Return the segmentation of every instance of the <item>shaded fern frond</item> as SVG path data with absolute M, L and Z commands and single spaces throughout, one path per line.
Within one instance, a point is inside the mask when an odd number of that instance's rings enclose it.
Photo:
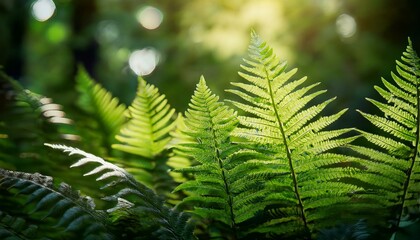
M 84 126 L 85 131 L 82 132 L 88 141 L 98 145 L 97 147 L 106 149 L 109 151 L 113 143 L 115 143 L 115 136 L 118 132 L 126 120 L 124 115 L 126 108 L 124 104 L 119 103 L 118 99 L 112 96 L 113 95 L 100 85 L 101 84 L 95 82 L 88 74 L 84 68 L 80 67 L 76 77 L 76 88 L 80 95 L 77 104 L 82 109 L 89 115 L 89 119 L 85 120 L 92 130 L 88 130 L 88 126 Z M 88 134 L 93 134 L 93 136 L 88 137 Z M 94 122 L 89 122 L 90 120 Z
M 150 189 L 135 180 L 133 176 L 123 169 L 96 156 L 85 152 L 79 149 L 69 147 L 61 145 L 56 145 L 46 144 L 47 146 L 67 152 L 71 155 L 78 155 L 83 157 L 70 166 L 73 167 L 89 167 L 92 169 L 83 175 L 86 176 L 97 176 L 96 181 L 105 183 L 100 189 L 104 192 L 106 191 L 111 192 L 102 199 L 114 202 L 114 207 L 107 209 L 107 212 L 123 211 L 128 209 L 132 212 L 140 211 L 146 214 L 157 226 L 156 231 L 142 234 L 150 234 L 161 239 L 193 239 L 192 230 L 192 223 L 189 222 L 189 217 L 187 213 L 181 213 L 165 206 L 162 198 L 156 194 Z
M 316 105 L 310 105 L 311 101 L 326 91 L 313 89 L 319 84 L 303 85 L 307 77 L 296 80 L 291 80 L 297 69 L 286 71 L 286 62 L 280 61 L 271 48 L 253 32 L 249 49 L 249 59 L 244 60 L 247 65 L 242 65 L 243 72 L 238 73 L 244 78 L 245 83 L 236 82 L 232 83 L 235 88 L 228 91 L 240 97 L 243 101 L 230 101 L 247 115 L 238 116 L 240 126 L 233 131 L 232 136 L 255 145 L 255 149 L 270 156 L 271 171 L 277 172 L 280 177 L 270 183 L 272 192 L 267 198 L 278 206 L 277 211 L 283 214 L 273 216 L 272 220 L 261 226 L 260 231 L 286 236 L 294 232 L 300 232 L 308 235 L 331 223 L 330 217 L 338 214 L 338 211 L 330 211 L 330 216 L 317 214 L 320 210 L 328 212 L 328 208 L 341 204 L 349 203 L 350 199 L 347 194 L 360 189 L 356 186 L 338 181 L 351 175 L 351 170 L 338 166 L 348 161 L 345 156 L 335 153 L 333 150 L 350 142 L 355 138 L 343 136 L 352 129 L 329 130 L 325 129 L 346 113 L 346 109 L 329 116 L 320 116 L 321 113 L 334 98 L 322 102 Z
M 29 172 L 35 168 L 44 174 L 51 175 L 61 169 L 60 159 L 47 153 L 43 146 L 44 142 L 61 142 L 70 145 L 76 145 L 80 144 L 80 138 L 73 124 L 73 121 L 66 116 L 62 109 L 61 105 L 53 103 L 51 99 L 32 92 L 24 88 L 16 81 L 12 79 L 0 71 L 0 102 L 0 112 L 0 166 L 9 169 L 16 169 Z
M 383 114 L 379 116 L 358 111 L 381 131 L 377 134 L 359 130 L 360 134 L 372 144 L 374 148 L 351 146 L 352 149 L 364 157 L 362 163 L 366 169 L 363 180 L 369 184 L 380 189 L 381 195 L 375 197 L 382 200 L 381 204 L 394 210 L 391 217 L 395 227 L 402 226 L 403 219 L 412 217 L 417 218 L 419 213 L 418 209 L 420 196 L 420 164 L 419 155 L 420 135 L 419 131 L 420 117 L 420 60 L 413 48 L 410 39 L 409 43 L 400 61 L 396 61 L 396 73 L 391 73 L 394 82 L 392 83 L 382 78 L 383 87 L 374 86 L 378 93 L 383 97 L 382 101 L 371 99 L 366 99 L 377 107 Z
M 71 189 L 69 185 L 61 183 L 59 187 L 54 187 L 53 178 L 36 173 L 34 174 L 10 171 L 0 169 L 0 188 L 12 192 L 16 192 L 17 194 L 28 195 L 25 205 L 33 204 L 33 207 L 30 207 L 29 215 L 35 215 L 36 212 L 47 212 L 41 215 L 41 220 L 50 217 L 59 220 L 55 227 L 62 227 L 64 231 L 76 233 L 86 239 L 112 239 L 112 235 L 110 235 L 107 228 L 106 215 L 102 212 L 95 210 L 95 206 L 92 199 L 88 197 L 83 197 L 78 193 Z
M 199 82 L 189 105 L 189 109 L 185 113 L 185 127 L 181 132 L 187 141 L 182 142 L 176 147 L 183 155 L 194 159 L 198 163 L 194 166 L 175 170 L 180 172 L 193 175 L 194 179 L 181 184 L 174 191 L 184 190 L 191 195 L 182 200 L 181 205 L 186 206 L 190 205 L 194 207 L 193 212 L 204 219 L 216 220 L 228 227 L 227 231 L 235 239 L 239 236 L 244 236 L 246 232 L 239 227 L 255 216 L 257 212 L 262 211 L 266 205 L 263 200 L 268 192 L 263 186 L 266 179 L 255 175 L 262 165 L 251 160 L 264 157 L 257 153 L 241 147 L 230 140 L 230 135 L 237 125 L 236 113 L 219 101 L 217 96 L 213 94 L 207 86 L 203 76 Z
M 156 87 L 146 83 L 145 79 L 139 78 L 139 84 L 136 96 L 127 113 L 129 120 L 127 124 L 123 126 L 120 132 L 116 137 L 119 143 L 112 146 L 115 149 L 136 155 L 135 158 L 126 159 L 120 163 L 140 181 L 153 189 L 159 193 L 165 194 L 169 192 L 173 189 L 173 185 L 172 180 L 168 173 L 169 168 L 166 163 L 168 159 L 168 144 L 171 139 L 169 132 L 173 130 L 175 126 L 174 115 L 175 111 L 167 102 L 165 95 L 161 95 Z
M 37 232 L 38 228 L 36 225 L 32 224 L 28 224 L 23 218 L 19 217 L 14 217 L 4 212 L 0 211 L 0 238 L 3 239 L 24 239 L 22 240 L 29 239 L 35 239 L 35 238 L 39 239 L 37 236 Z

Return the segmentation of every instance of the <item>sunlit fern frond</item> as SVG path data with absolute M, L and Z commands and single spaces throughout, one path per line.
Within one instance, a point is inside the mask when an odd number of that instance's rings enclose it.
M 306 237 L 329 224 L 332 216 L 339 215 L 339 211 L 328 209 L 341 204 L 350 203 L 349 193 L 358 189 L 358 187 L 341 182 L 340 179 L 349 176 L 351 170 L 344 168 L 339 165 L 347 161 L 345 156 L 334 153 L 334 149 L 352 141 L 352 137 L 343 137 L 350 129 L 329 130 L 325 129 L 345 113 L 346 109 L 330 116 L 319 115 L 333 99 L 327 100 L 315 105 L 310 105 L 311 101 L 326 92 L 323 90 L 313 91 L 317 83 L 305 86 L 306 77 L 296 80 L 291 79 L 297 70 L 286 71 L 286 62 L 280 61 L 271 48 L 257 34 L 252 33 L 249 49 L 249 59 L 244 60 L 246 65 L 241 66 L 244 71 L 239 73 L 245 81 L 231 83 L 235 88 L 228 91 L 240 97 L 243 101 L 230 101 L 246 114 L 238 117 L 240 124 L 233 132 L 233 136 L 255 145 L 260 152 L 271 156 L 271 170 L 281 175 L 277 180 L 270 183 L 273 191 L 267 198 L 271 201 L 276 202 L 278 214 L 273 215 L 273 219 L 260 228 L 261 231 L 282 236 L 287 236 L 294 231 L 306 234 Z
M 363 164 L 367 171 L 360 176 L 379 194 L 371 196 L 385 206 L 393 208 L 392 222 L 395 227 L 402 226 L 403 219 L 412 217 L 418 218 L 420 213 L 419 209 L 420 193 L 420 156 L 419 152 L 420 138 L 419 128 L 420 120 L 420 60 L 413 47 L 410 41 L 400 61 L 396 61 L 396 73 L 391 73 L 394 82 L 392 83 L 382 78 L 383 87 L 375 86 L 376 91 L 383 97 L 382 101 L 371 99 L 366 99 L 377 107 L 384 115 L 375 115 L 359 111 L 363 116 L 380 130 L 377 134 L 359 130 L 362 136 L 375 146 L 372 147 L 352 146 L 353 150 L 364 156 Z
M 89 126 L 82 126 L 84 130 L 82 132 L 85 136 L 86 141 L 88 141 L 90 146 L 94 146 L 94 148 L 101 148 L 106 150 L 108 155 L 110 154 L 111 146 L 115 141 L 115 136 L 126 121 L 125 114 L 126 108 L 124 104 L 119 103 L 119 100 L 98 83 L 95 82 L 88 74 L 84 68 L 80 67 L 76 77 L 76 88 L 80 95 L 77 103 L 79 107 L 87 113 L 87 118 L 80 122 Z M 100 153 L 102 149 L 98 149 L 98 153 Z
M 174 130 L 170 134 L 172 138 L 169 144 L 169 148 L 173 151 L 170 154 L 167 165 L 172 169 L 170 170 L 177 169 L 185 168 L 198 164 L 189 154 L 184 152 L 177 148 L 177 146 L 181 145 L 195 143 L 196 139 L 183 133 L 183 132 L 188 131 L 188 127 L 185 124 L 185 119 L 182 114 L 179 114 L 176 120 L 176 126 Z M 176 171 L 171 171 L 170 174 L 173 178 L 175 182 L 181 183 L 186 181 L 192 178 L 188 174 L 184 174 Z
M 126 211 L 130 212 L 134 214 L 138 213 L 142 213 L 148 216 L 149 220 L 156 224 L 156 231 L 152 232 L 142 232 L 150 237 L 159 237 L 159 239 L 193 239 L 192 230 L 192 223 L 189 222 L 189 217 L 187 213 L 181 213 L 164 205 L 164 200 L 152 190 L 139 182 L 135 180 L 133 176 L 123 169 L 94 155 L 90 154 L 78 149 L 60 145 L 56 145 L 46 144 L 47 146 L 67 152 L 71 155 L 81 156 L 82 158 L 75 162 L 71 167 L 85 167 L 91 169 L 83 176 L 95 176 L 97 181 L 105 184 L 100 188 L 105 195 L 103 199 L 114 203 L 113 207 L 107 209 L 107 212 Z
M 84 197 L 72 189 L 69 185 L 62 183 L 57 187 L 53 184 L 53 178 L 36 173 L 33 174 L 11 171 L 0 169 L 0 188 L 19 195 L 26 195 L 27 199 L 24 204 L 24 207 L 27 211 L 29 216 L 36 216 L 41 222 L 48 218 L 56 219 L 55 223 L 50 226 L 50 230 L 57 228 L 56 232 L 64 231 L 72 233 L 73 236 L 79 236 L 85 239 L 113 239 L 107 227 L 107 221 L 105 213 L 100 211 L 96 210 L 93 201 L 88 197 Z
M 169 167 L 167 166 L 168 154 L 167 149 L 171 138 L 169 134 L 175 127 L 174 115 L 175 111 L 167 102 L 165 95 L 159 93 L 157 88 L 151 84 L 147 84 L 144 79 L 139 78 L 139 84 L 136 96 L 133 102 L 128 109 L 128 123 L 124 125 L 120 132 L 116 137 L 119 143 L 113 145 L 113 148 L 132 154 L 136 155 L 135 157 L 126 159 L 120 163 L 141 182 L 151 187 L 159 193 L 165 194 L 169 192 L 173 189 L 173 185 L 172 180 L 168 173 Z
M 175 191 L 184 190 L 188 192 L 189 196 L 183 199 L 179 205 L 183 206 L 187 205 L 193 207 L 193 213 L 204 219 L 215 220 L 227 226 L 226 234 L 232 235 L 233 239 L 245 236 L 246 231 L 242 231 L 241 226 L 265 208 L 264 199 L 268 191 L 263 186 L 266 179 L 257 177 L 252 174 L 258 171 L 262 164 L 252 161 L 257 158 L 263 158 L 259 154 L 241 147 L 230 140 L 230 135 L 238 123 L 235 112 L 219 101 L 217 96 L 210 91 L 203 77 L 199 82 L 189 105 L 189 109 L 185 112 L 185 128 L 181 131 L 189 141 L 181 143 L 177 146 L 178 150 L 187 156 L 197 161 L 196 165 L 187 168 L 177 169 L 177 171 L 193 175 L 194 179 L 183 183 L 177 187 Z

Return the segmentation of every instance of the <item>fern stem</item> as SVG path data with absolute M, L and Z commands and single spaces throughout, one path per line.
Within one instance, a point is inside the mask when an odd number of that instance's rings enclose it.
M 295 195 L 298 201 L 298 206 L 303 223 L 306 230 L 309 230 L 305 212 L 303 206 L 303 201 L 302 201 L 298 187 L 297 177 L 295 172 L 294 169 L 290 149 L 288 146 L 287 138 L 284 129 L 283 124 L 280 118 L 276 105 L 274 95 L 271 84 L 271 80 L 268 73 L 266 69 L 264 69 L 265 71 L 266 77 L 268 84 L 268 88 L 270 96 L 271 103 L 273 107 L 275 115 L 279 128 L 281 132 L 283 141 L 285 146 L 285 150 L 287 155 L 289 167 L 290 167 L 290 171 L 292 176 L 293 184 Z M 308 233 L 311 231 L 307 231 Z
M 416 73 L 420 71 L 415 63 L 413 63 L 413 68 L 414 68 L 413 72 L 414 74 L 413 75 L 417 78 L 415 79 L 416 85 L 416 94 L 417 106 L 416 133 L 416 138 L 414 148 L 414 156 L 412 157 L 410 167 L 407 172 L 407 177 L 405 182 L 404 183 L 402 199 L 402 202 L 396 226 L 398 228 L 400 224 L 404 209 L 405 202 L 408 192 L 409 184 L 412 177 L 414 165 L 419 154 L 418 152 L 420 141 L 420 132 L 419 128 L 420 124 L 420 89 L 419 80 Z M 414 51 L 415 58 L 413 59 L 418 59 L 417 55 Z
M 235 216 L 233 210 L 233 199 L 231 194 L 229 185 L 227 181 L 227 178 L 225 174 L 225 170 L 221 158 L 219 148 L 217 141 L 215 141 L 214 142 L 214 143 L 216 151 L 216 155 L 219 166 L 221 170 L 222 177 L 224 184 L 225 190 L 228 197 L 228 202 L 230 214 L 231 223 L 231 227 L 233 231 L 233 240 L 237 239 L 236 225 Z M 216 135 L 214 129 L 215 128 L 212 128 L 212 132 L 214 139 L 215 140 L 216 139 Z

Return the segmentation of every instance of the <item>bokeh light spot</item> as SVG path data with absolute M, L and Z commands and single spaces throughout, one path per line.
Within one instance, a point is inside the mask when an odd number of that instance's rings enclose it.
M 32 14 L 35 19 L 41 22 L 45 21 L 52 17 L 53 13 L 54 14 L 56 7 L 56 6 L 52 0 L 36 0 L 32 5 Z
M 139 23 L 145 28 L 151 30 L 158 28 L 161 24 L 163 20 L 163 13 L 158 9 L 154 7 L 148 6 L 141 9 L 137 12 L 136 17 Z
M 96 37 L 99 43 L 103 44 L 112 42 L 118 38 L 119 34 L 119 30 L 117 26 L 114 21 L 108 20 L 104 20 L 106 21 L 101 21 L 98 25 L 96 35 Z
M 54 22 L 48 29 L 47 32 L 47 36 L 48 40 L 52 43 L 59 43 L 66 39 L 68 36 L 69 35 L 68 30 L 64 24 L 58 22 Z
M 339 35 L 344 38 L 349 38 L 353 36 L 356 32 L 357 26 L 357 24 L 354 18 L 351 16 L 347 14 L 342 14 L 337 18 L 336 23 L 336 28 Z
M 129 65 L 132 70 L 136 75 L 143 76 L 148 75 L 152 73 L 159 61 L 159 54 L 155 49 L 151 48 L 144 48 L 146 49 L 137 50 L 131 53 L 129 59 Z

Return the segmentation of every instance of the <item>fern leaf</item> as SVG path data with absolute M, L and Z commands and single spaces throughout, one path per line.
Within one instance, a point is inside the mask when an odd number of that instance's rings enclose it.
M 80 95 L 78 99 L 78 106 L 90 116 L 89 120 L 93 120 L 91 128 L 96 131 L 93 133 L 95 140 L 92 140 L 93 136 L 87 136 L 84 138 L 91 140 L 96 143 L 98 148 L 104 148 L 110 150 L 113 143 L 115 143 L 115 136 L 126 121 L 124 113 L 126 109 L 125 105 L 120 103 L 117 98 L 113 97 L 110 92 L 109 92 L 98 83 L 96 83 L 88 74 L 84 68 L 80 67 L 76 77 L 76 88 Z M 88 132 L 93 132 L 92 130 L 88 130 L 86 125 L 84 133 L 86 136 Z M 99 137 L 96 133 L 101 133 Z
M 40 172 L 47 175 L 52 175 L 58 172 L 64 171 L 62 156 L 48 153 L 42 145 L 46 142 L 59 142 L 74 146 L 79 145 L 81 138 L 72 120 L 66 116 L 62 106 L 55 103 L 49 98 L 39 95 L 24 88 L 16 81 L 12 79 L 0 71 L 0 96 L 2 108 L 2 114 L 0 114 L 0 155 L 1 157 L 0 166 L 6 169 L 18 169 L 25 172 L 31 172 L 35 169 Z M 79 189 L 87 186 L 83 183 L 78 182 L 78 178 L 69 176 L 69 183 Z
M 240 226 L 255 216 L 257 212 L 262 211 L 266 205 L 263 200 L 267 192 L 262 186 L 264 181 L 269 179 L 256 174 L 263 163 L 250 161 L 257 156 L 261 159 L 264 157 L 257 153 L 233 143 L 230 139 L 230 135 L 237 125 L 236 113 L 219 101 L 217 96 L 210 91 L 203 77 L 201 77 L 185 115 L 184 126 L 181 132 L 186 140 L 176 146 L 177 150 L 198 163 L 193 166 L 179 169 L 175 171 L 193 175 L 195 178 L 179 185 L 174 191 L 184 190 L 191 195 L 181 200 L 180 206 L 193 205 L 193 213 L 204 219 L 216 220 L 224 233 L 234 238 L 246 235 Z M 220 226 L 228 226 L 228 228 Z
M 231 83 L 237 89 L 227 90 L 239 97 L 244 101 L 229 101 L 248 115 L 239 116 L 239 126 L 233 131 L 232 136 L 255 145 L 255 149 L 270 156 L 272 166 L 278 166 L 278 177 L 267 186 L 274 192 L 266 198 L 271 201 L 281 203 L 279 209 L 290 208 L 295 208 L 295 211 L 273 217 L 271 221 L 261 226 L 259 231 L 277 233 L 284 236 L 297 231 L 313 235 L 323 223 L 330 222 L 329 216 L 317 217 L 316 210 L 322 211 L 334 204 L 349 203 L 350 199 L 347 194 L 360 189 L 350 184 L 340 183 L 338 187 L 334 187 L 341 178 L 349 177 L 353 172 L 337 166 L 348 161 L 345 156 L 329 153 L 335 149 L 345 145 L 355 139 L 342 137 L 352 129 L 330 130 L 324 130 L 345 113 L 346 109 L 330 116 L 320 117 L 321 113 L 334 98 L 324 101 L 317 105 L 309 106 L 310 102 L 326 92 L 324 90 L 312 91 L 318 84 L 303 86 L 306 77 L 296 80 L 291 80 L 297 69 L 286 71 L 286 62 L 281 62 L 270 47 L 253 32 L 249 51 L 249 58 L 242 67 L 244 71 L 240 73 L 246 83 Z M 280 174 L 285 172 L 289 174 Z
M 92 175 L 97 176 L 96 180 L 105 184 L 101 189 L 110 192 L 102 199 L 114 202 L 115 204 L 113 208 L 108 208 L 107 212 L 111 213 L 121 211 L 126 211 L 136 213 L 140 212 L 145 213 L 157 227 L 155 231 L 151 233 L 143 232 L 143 234 L 151 234 L 154 236 L 159 236 L 159 239 L 193 239 L 191 222 L 188 222 L 189 218 L 186 213 L 181 213 L 165 206 L 162 198 L 144 185 L 136 181 L 133 176 L 123 169 L 96 156 L 85 152 L 79 149 L 61 145 L 45 144 L 49 147 L 67 152 L 71 155 L 77 155 L 82 157 L 70 167 L 94 167 L 84 175 Z
M 122 163 L 126 169 L 135 175 L 139 181 L 145 184 L 161 194 L 166 194 L 172 190 L 174 184 L 168 173 L 169 168 L 167 164 L 168 156 L 167 148 L 172 136 L 168 135 L 174 128 L 176 123 L 173 119 L 175 111 L 167 102 L 164 95 L 159 94 L 158 89 L 152 85 L 146 83 L 145 79 L 139 78 L 139 84 L 136 96 L 127 113 L 129 120 L 127 124 L 123 126 L 120 132 L 116 137 L 119 143 L 113 145 L 112 148 L 136 155 L 136 158 L 126 160 Z
M 374 148 L 355 146 L 351 146 L 352 149 L 360 154 L 364 157 L 362 164 L 368 170 L 363 175 L 363 180 L 369 184 L 378 188 L 382 194 L 381 198 L 386 200 L 381 202 L 386 206 L 394 209 L 393 214 L 397 217 L 392 221 L 395 228 L 402 227 L 403 219 L 410 218 L 413 213 L 410 209 L 417 208 L 418 204 L 420 186 L 418 179 L 418 174 L 420 173 L 419 162 L 419 155 L 420 135 L 419 131 L 420 115 L 420 84 L 419 80 L 420 76 L 420 60 L 410 41 L 400 61 L 397 61 L 396 72 L 391 74 L 394 84 L 382 78 L 382 82 L 385 88 L 375 86 L 375 88 L 384 99 L 383 101 L 368 99 L 369 103 L 370 102 L 383 112 L 383 116 L 377 116 L 359 111 L 363 116 L 382 132 L 376 133 L 372 133 L 359 130 L 360 134 L 372 144 Z
M 88 197 L 81 197 L 78 192 L 73 191 L 69 185 L 62 183 L 58 188 L 54 186 L 51 177 L 44 176 L 37 173 L 33 174 L 9 171 L 0 169 L 0 188 L 10 191 L 17 191 L 17 194 L 23 194 L 28 195 L 25 205 L 35 204 L 29 214 L 33 215 L 37 212 L 50 210 L 47 214 L 43 214 L 42 220 L 48 217 L 53 217 L 59 220 L 55 227 L 62 227 L 66 231 L 81 234 L 85 238 L 89 238 L 94 237 L 106 239 L 112 239 L 112 235 L 108 232 L 106 219 L 103 213 L 96 210 L 93 201 Z
M 170 139 L 169 133 L 173 128 L 175 124 L 170 122 L 175 110 L 168 105 L 164 95 L 160 95 L 157 88 L 146 83 L 145 79 L 139 78 L 139 85 L 136 98 L 129 108 L 128 115 L 130 119 L 129 123 L 124 127 L 116 138 L 122 144 L 115 144 L 113 147 L 117 149 L 145 157 L 146 158 L 152 158 L 161 153 L 165 148 Z
M 5 213 L 5 212 L 0 211 L 0 238 L 3 239 L 24 239 L 22 240 L 30 239 L 34 239 L 37 237 L 38 233 L 38 226 L 31 224 L 27 223 L 23 218 L 19 217 L 15 217 Z

